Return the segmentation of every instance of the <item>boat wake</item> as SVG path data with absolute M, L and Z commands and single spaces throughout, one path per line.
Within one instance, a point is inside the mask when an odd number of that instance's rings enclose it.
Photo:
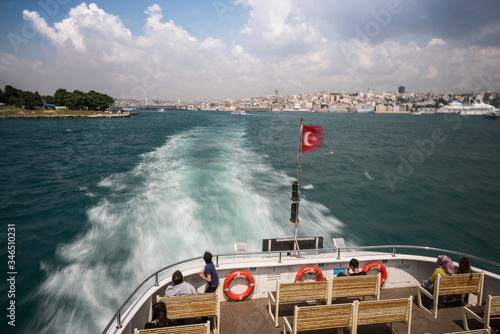
M 58 266 L 54 267 L 41 263 L 47 279 L 35 294 L 42 301 L 30 330 L 42 333 L 58 333 L 65 332 L 94 333 L 101 332 L 118 307 L 144 278 L 156 270 L 180 259 L 199 256 L 206 250 L 216 253 L 233 251 L 233 243 L 245 241 L 249 250 L 260 250 L 262 238 L 291 236 L 294 226 L 289 222 L 291 185 L 294 179 L 266 164 L 265 158 L 254 152 L 246 141 L 244 129 L 222 128 L 198 128 L 171 136 L 163 146 L 154 151 L 142 155 L 140 163 L 128 172 L 110 175 L 99 182 L 99 203 L 87 210 L 88 224 L 85 229 L 72 243 L 59 246 L 57 250 Z M 336 236 L 342 225 L 325 206 L 302 199 L 300 215 L 302 235 Z

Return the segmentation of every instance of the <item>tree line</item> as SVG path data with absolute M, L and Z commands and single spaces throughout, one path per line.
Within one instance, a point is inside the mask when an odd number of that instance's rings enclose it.
M 58 106 L 65 106 L 70 109 L 77 110 L 104 110 L 114 103 L 114 98 L 108 95 L 91 90 L 87 93 L 77 90 L 70 92 L 65 89 L 57 89 L 53 96 L 47 95 L 42 96 L 37 92 L 25 91 L 6 85 L 4 90 L 0 89 L 0 102 L 5 104 L 27 109 L 32 110 L 45 107 Z

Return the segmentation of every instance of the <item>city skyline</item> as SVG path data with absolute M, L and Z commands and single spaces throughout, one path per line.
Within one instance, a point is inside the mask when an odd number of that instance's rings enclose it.
M 191 101 L 237 99 L 252 96 L 266 96 L 278 86 L 283 95 L 324 91 L 365 91 L 370 86 L 375 91 L 397 91 L 398 86 L 405 86 L 412 92 L 500 91 L 500 22 L 497 17 L 500 3 L 490 0 L 472 2 L 456 1 L 358 1 L 347 4 L 340 1 L 317 2 L 288 0 L 284 1 L 243 0 L 237 1 L 154 1 L 134 2 L 126 6 L 117 1 L 87 3 L 72 0 L 22 1 L 5 0 L 1 3 L 0 76 L 6 85 L 50 95 L 58 88 L 87 91 L 96 90 L 117 98 L 146 99 L 163 99 Z

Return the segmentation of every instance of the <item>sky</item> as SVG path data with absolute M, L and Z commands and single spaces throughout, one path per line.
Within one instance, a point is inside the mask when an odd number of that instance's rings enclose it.
M 419 1 L 403 0 L 244 0 L 122 1 L 112 0 L 89 2 L 66 0 L 0 0 L 0 87 L 7 85 L 52 96 L 58 88 L 85 91 L 94 90 L 117 98 L 182 100 L 187 101 L 217 101 L 271 95 L 278 89 L 282 95 L 321 92 L 364 92 L 370 87 L 375 91 L 395 91 L 403 84 L 407 92 L 438 93 L 500 91 L 500 0 L 423 0 Z

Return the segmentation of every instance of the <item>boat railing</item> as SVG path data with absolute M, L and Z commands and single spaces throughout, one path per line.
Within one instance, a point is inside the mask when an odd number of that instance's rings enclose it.
M 350 259 L 349 251 L 360 250 L 372 251 L 382 249 L 391 249 L 392 258 L 397 256 L 397 250 L 405 249 L 420 250 L 427 252 L 437 252 L 441 254 L 452 254 L 462 256 L 493 266 L 498 273 L 500 270 L 500 263 L 472 255 L 444 249 L 422 246 L 396 245 L 384 245 L 380 246 L 361 246 L 334 248 L 319 248 L 302 250 L 298 249 L 294 250 L 267 251 L 251 252 L 245 252 L 245 256 L 255 256 L 278 257 L 277 263 L 282 263 L 283 255 L 287 257 L 292 256 L 300 258 L 306 253 L 337 253 L 337 260 L 342 260 L 342 257 Z M 203 260 L 202 256 L 177 262 L 160 269 L 150 275 L 138 285 L 136 289 L 131 293 L 112 318 L 101 334 L 106 334 L 116 320 L 116 329 L 122 328 L 121 316 L 123 311 L 140 290 L 154 277 L 154 286 L 159 286 L 159 280 L 160 274 L 186 263 Z M 223 254 L 213 254 L 215 267 L 219 267 L 219 259 L 225 257 L 237 257 L 242 255 L 242 253 L 227 253 Z M 400 251 L 400 254 L 408 254 Z

